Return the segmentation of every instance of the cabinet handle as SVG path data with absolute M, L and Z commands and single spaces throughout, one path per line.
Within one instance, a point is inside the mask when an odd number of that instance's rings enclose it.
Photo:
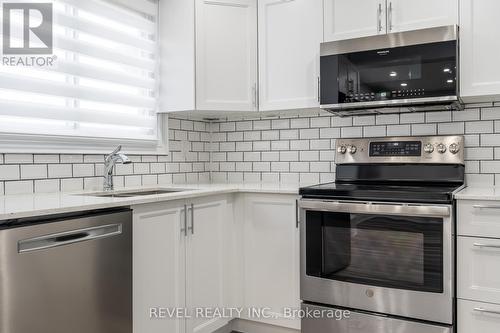
M 474 243 L 473 246 L 476 247 L 483 248 L 487 248 L 500 249 L 500 245 L 493 245 L 477 243 Z
M 183 233 L 186 238 L 187 236 L 187 213 L 188 213 L 187 209 L 187 205 L 184 205 L 184 228 L 181 229 L 181 233 Z
M 382 30 L 382 5 L 383 4 L 379 3 L 378 8 L 378 32 L 380 33 Z
M 318 103 L 321 103 L 321 90 L 320 86 L 321 82 L 320 83 L 320 78 L 318 75 L 317 80 L 317 89 L 318 89 L 317 93 Z
M 393 18 L 393 6 L 392 2 L 393 1 L 389 2 L 388 17 L 388 27 L 389 31 L 392 31 L 393 29 L 393 22 L 392 24 Z
M 258 104 L 257 103 L 258 98 L 257 97 L 257 84 L 254 84 L 252 88 L 252 103 L 255 108 L 257 108 Z
M 500 311 L 486 310 L 488 309 L 480 308 L 474 308 L 473 311 L 480 312 L 480 313 L 484 313 L 500 315 Z
M 295 204 L 295 210 L 296 224 L 296 228 L 299 228 L 300 221 L 299 216 L 299 201 L 300 200 L 296 199 Z
M 500 209 L 500 206 L 494 205 L 474 205 L 473 208 L 476 209 Z
M 191 208 L 190 206 L 191 212 L 191 227 L 187 228 L 191 231 L 192 236 L 194 233 L 194 204 L 191 204 Z

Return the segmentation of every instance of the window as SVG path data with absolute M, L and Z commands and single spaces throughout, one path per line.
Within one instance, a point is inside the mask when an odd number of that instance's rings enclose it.
M 58 144 L 65 141 L 67 146 L 85 147 L 85 142 L 99 145 L 104 149 L 119 142 L 128 147 L 157 149 L 162 142 L 162 133 L 157 114 L 158 78 L 158 47 L 157 42 L 158 0 L 53 0 L 53 46 L 54 66 L 8 66 L 3 63 L 0 67 L 0 142 L 11 142 L 13 148 L 17 143 L 25 144 L 28 137 L 29 144 L 44 143 L 39 146 L 45 148 L 50 141 Z M 24 31 L 14 27 L 23 23 L 22 12 L 18 19 L 11 15 L 11 31 Z M 22 38 L 11 33 L 11 39 Z

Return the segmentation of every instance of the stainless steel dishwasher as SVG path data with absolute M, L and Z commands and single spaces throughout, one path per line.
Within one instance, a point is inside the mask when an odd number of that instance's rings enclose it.
M 132 215 L 129 209 L 117 210 L 58 216 L 45 219 L 29 219 L 0 222 L 0 333 L 132 333 Z

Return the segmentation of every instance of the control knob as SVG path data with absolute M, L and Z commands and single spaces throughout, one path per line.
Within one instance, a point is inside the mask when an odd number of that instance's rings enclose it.
M 346 146 L 342 145 L 343 146 L 339 146 L 337 150 L 337 152 L 341 154 L 345 154 L 347 151 L 347 150 Z
M 424 151 L 427 153 L 432 153 L 434 150 L 434 146 L 430 143 L 426 144 L 424 147 Z
M 458 144 L 454 143 L 452 143 L 449 147 L 449 151 L 453 154 L 457 154 L 460 150 L 460 146 Z
M 357 147 L 353 145 L 349 147 L 349 153 L 351 154 L 355 154 L 357 150 Z
M 447 150 L 446 146 L 444 144 L 440 143 L 439 145 L 438 143 L 437 150 L 438 152 L 442 154 L 444 154 Z

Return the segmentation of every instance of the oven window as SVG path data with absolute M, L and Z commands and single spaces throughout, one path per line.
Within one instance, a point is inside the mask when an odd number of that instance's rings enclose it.
M 306 211 L 306 275 L 328 279 L 370 285 L 440 293 L 443 289 L 443 222 L 441 218 L 390 216 Z

